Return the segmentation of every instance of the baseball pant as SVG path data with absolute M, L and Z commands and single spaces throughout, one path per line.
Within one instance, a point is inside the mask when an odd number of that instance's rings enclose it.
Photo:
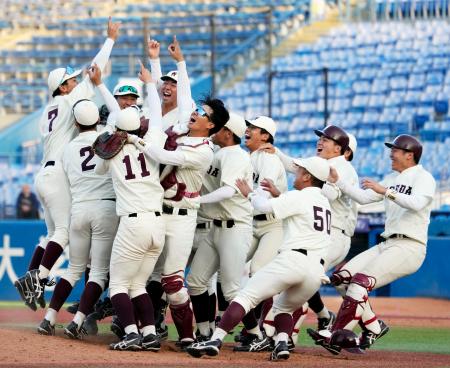
M 321 284 L 321 277 L 324 273 L 324 269 L 320 262 L 320 258 L 312 255 L 307 256 L 301 253 L 289 250 L 285 250 L 280 252 L 274 259 L 263 267 L 250 278 L 244 289 L 238 295 L 233 301 L 239 303 L 244 309 L 246 313 L 264 300 L 280 293 L 274 300 L 273 308 L 274 316 L 280 313 L 292 313 L 301 305 L 305 303 L 319 288 Z
M 342 230 L 338 228 L 332 227 L 331 230 L 331 235 L 332 243 L 329 248 L 328 252 L 325 258 L 325 263 L 324 267 L 326 271 L 327 271 L 333 268 L 345 259 L 350 249 L 351 242 L 351 238 L 342 232 Z
M 261 268 L 275 258 L 283 241 L 283 226 L 281 221 L 272 221 L 253 221 L 253 237 L 251 246 L 247 255 L 247 261 L 251 260 L 250 267 L 250 278 Z
M 99 200 L 76 203 L 72 207 L 69 237 L 71 245 L 69 249 L 69 265 L 65 275 L 63 276 L 72 286 L 81 278 L 90 260 L 90 266 L 89 281 L 97 283 L 103 289 L 108 276 L 112 245 L 117 231 L 118 223 L 115 206 L 116 202 L 109 200 Z
M 146 292 L 145 286 L 164 245 L 165 229 L 165 225 L 162 216 L 156 216 L 154 212 L 140 213 L 135 217 L 121 216 L 119 225 L 112 249 L 110 265 L 110 294 L 112 298 L 116 294 L 122 293 L 129 294 L 130 298 L 134 298 Z
M 190 294 L 195 296 L 203 294 L 208 288 L 208 283 L 214 273 L 220 270 L 221 283 L 224 296 L 227 301 L 231 301 L 237 294 L 240 291 L 242 275 L 244 271 L 249 247 L 252 240 L 252 227 L 244 223 L 236 223 L 230 228 L 213 226 L 207 238 L 199 246 L 191 265 L 191 271 L 188 277 L 188 285 Z

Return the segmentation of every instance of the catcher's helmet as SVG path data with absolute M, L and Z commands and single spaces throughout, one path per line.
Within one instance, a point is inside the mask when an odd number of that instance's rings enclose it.
M 385 142 L 385 145 L 390 148 L 396 148 L 401 149 L 405 151 L 412 152 L 414 155 L 414 159 L 416 163 L 419 163 L 422 153 L 422 146 L 420 142 L 414 137 L 410 135 L 406 134 L 401 134 L 395 138 L 393 142 Z
M 346 132 L 342 129 L 338 127 L 333 125 L 328 126 L 322 130 L 314 130 L 315 134 L 320 137 L 323 136 L 330 139 L 334 141 L 340 146 L 341 146 L 341 152 L 343 153 L 347 148 L 349 144 L 349 138 Z
M 118 112 L 115 124 L 116 127 L 124 131 L 134 131 L 140 128 L 140 118 L 139 113 L 136 108 L 132 107 L 128 107 Z
M 333 346 L 337 346 L 342 348 L 348 351 L 353 353 L 357 353 L 361 354 L 362 352 L 359 346 L 359 339 L 353 331 L 344 329 L 340 329 L 333 332 L 332 336 L 331 336 L 329 344 Z

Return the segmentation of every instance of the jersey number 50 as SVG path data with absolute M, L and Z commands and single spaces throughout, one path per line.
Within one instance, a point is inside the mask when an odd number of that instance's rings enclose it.
M 331 233 L 331 213 L 328 209 L 324 211 L 324 209 L 320 207 L 316 206 L 313 206 L 314 214 L 314 229 L 318 231 L 323 231 L 325 227 L 328 235 L 329 234 Z

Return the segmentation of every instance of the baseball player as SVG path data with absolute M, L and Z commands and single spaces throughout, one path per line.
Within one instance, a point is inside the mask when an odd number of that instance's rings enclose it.
M 214 356 L 218 354 L 222 341 L 228 332 L 253 308 L 262 301 L 276 294 L 281 293 L 273 305 L 275 326 L 277 333 L 273 350 L 271 354 L 271 360 L 287 359 L 289 355 L 287 343 L 293 328 L 292 312 L 307 301 L 320 286 L 324 274 L 323 259 L 330 245 L 331 213 L 328 199 L 322 194 L 321 189 L 329 174 L 330 168 L 328 161 L 318 156 L 294 161 L 298 168 L 293 190 L 282 194 L 277 198 L 270 199 L 259 190 L 252 192 L 249 185 L 242 180 L 238 181 L 237 185 L 244 196 L 248 196 L 254 208 L 262 213 L 271 213 L 278 219 L 284 220 L 285 229 L 284 240 L 279 253 L 274 259 L 257 271 L 231 303 L 209 341 L 195 343 L 187 348 L 187 352 L 194 357 L 205 355 Z
M 426 254 L 427 233 L 431 209 L 436 186 L 434 178 L 419 163 L 422 152 L 422 146 L 416 138 L 407 134 L 397 136 L 393 142 L 384 143 L 391 150 L 392 173 L 379 183 L 370 179 L 364 179 L 362 183 L 363 189 L 351 185 L 334 170 L 331 170 L 329 181 L 336 184 L 339 189 L 361 204 L 384 201 L 386 213 L 385 231 L 381 235 L 385 240 L 352 259 L 332 275 L 331 283 L 346 290 L 344 299 L 331 332 L 308 330 L 309 335 L 318 343 L 337 355 L 342 347 L 348 347 L 350 341 L 356 344 L 355 348 L 367 349 L 379 338 L 388 332 L 388 326 L 376 317 L 368 299 L 368 293 L 402 277 L 416 272 L 423 262 Z M 359 339 L 349 333 L 360 320 L 364 327 Z
M 87 75 L 79 84 L 77 78 L 81 71 L 68 67 L 51 70 L 48 77 L 48 87 L 52 98 L 44 110 L 39 123 L 44 142 L 44 154 L 41 167 L 35 179 L 36 190 L 44 210 L 44 215 L 47 228 L 47 237 L 35 250 L 26 275 L 18 279 L 15 284 L 23 300 L 32 310 L 36 310 L 36 302 L 43 308 L 45 307 L 44 290 L 50 270 L 62 253 L 68 242 L 68 234 L 71 198 L 68 181 L 61 162 L 64 149 L 77 133 L 72 112 L 72 107 L 78 100 L 94 97 L 94 86 Z M 114 23 L 109 19 L 107 32 L 108 37 L 103 46 L 93 61 L 103 70 L 109 58 L 114 43 L 118 36 L 119 23 Z
M 63 277 L 56 284 L 49 307 L 43 320 L 38 327 L 38 333 L 46 335 L 54 335 L 57 314 L 71 292 L 75 284 L 84 272 L 90 259 L 91 269 L 88 280 L 81 298 L 79 307 L 74 319 L 65 330 L 66 335 L 72 338 L 82 338 L 86 331 L 82 327 L 84 319 L 93 308 L 104 288 L 108 275 L 109 262 L 112 244 L 117 229 L 118 219 L 115 213 L 115 196 L 110 175 L 99 176 L 94 173 L 95 163 L 91 146 L 99 134 L 97 127 L 99 116 L 98 108 L 91 100 L 83 99 L 74 104 L 73 111 L 76 125 L 80 133 L 66 148 L 63 155 L 62 164 L 69 181 L 72 202 L 69 238 L 71 244 L 68 269 Z M 107 100 L 115 100 L 101 81 L 101 72 L 95 63 L 89 72 L 90 78 Z M 112 126 L 107 128 L 112 132 Z
M 252 239 L 252 209 L 250 203 L 239 192 L 235 182 L 239 178 L 243 178 L 251 185 L 253 172 L 249 155 L 240 148 L 241 137 L 245 134 L 246 127 L 245 120 L 234 113 L 230 113 L 230 118 L 223 128 L 212 137 L 213 143 L 221 147 L 217 152 L 204 180 L 201 200 L 204 216 L 212 219 L 213 226 L 204 242 L 199 245 L 191 265 L 191 270 L 188 276 L 188 286 L 197 324 L 200 334 L 199 339 L 205 339 L 210 335 L 208 282 L 215 272 L 220 269 L 221 284 L 223 289 L 224 297 L 229 301 L 233 299 L 240 289 L 241 279 L 246 262 L 247 255 Z M 256 334 L 261 334 L 257 325 L 253 328 L 249 327 L 248 332 Z
M 197 210 L 199 206 L 198 199 L 204 176 L 213 159 L 213 146 L 208 137 L 221 129 L 227 121 L 228 114 L 224 114 L 225 110 L 221 101 L 208 98 L 202 102 L 203 106 L 209 113 L 197 111 L 192 114 L 188 125 L 189 131 L 187 135 L 182 136 L 177 139 L 177 147 L 174 151 L 170 151 L 149 145 L 136 136 L 129 137 L 145 155 L 154 160 L 166 165 L 161 175 L 161 184 L 165 190 L 163 204 L 163 216 L 166 226 L 165 252 L 161 282 L 171 309 L 171 314 L 178 332 L 181 345 L 191 344 L 194 340 L 192 327 L 193 319 L 189 296 L 184 285 L 184 272 L 192 247 L 196 226 Z M 161 103 L 158 97 L 150 108 L 152 125 L 162 126 Z M 151 75 L 143 66 L 141 73 L 144 77 L 144 83 Z M 187 83 L 180 80 L 187 77 L 187 73 L 179 73 L 179 85 Z M 177 58 L 181 62 L 182 55 Z
M 333 242 L 325 259 L 325 270 L 328 270 L 343 261 L 349 250 L 354 229 L 356 225 L 356 207 L 348 196 L 332 184 L 326 183 L 322 190 L 325 196 L 329 199 L 333 218 L 332 222 L 331 235 Z M 349 141 L 347 133 L 337 126 L 331 125 L 322 130 L 315 130 L 316 135 L 320 137 L 317 143 L 317 156 L 327 159 L 332 166 L 352 185 L 357 185 L 359 179 L 354 169 L 344 155 L 348 147 Z M 318 330 L 324 330 L 330 328 L 336 316 L 326 308 L 321 299 L 319 292 L 316 292 L 309 302 L 309 307 L 316 312 L 318 319 Z M 286 169 L 291 172 L 293 171 L 293 158 L 287 156 L 277 149 L 276 152 L 281 159 Z M 306 306 L 303 306 L 299 317 L 305 314 L 307 310 Z M 269 315 L 266 319 L 270 321 L 272 317 Z M 349 217 L 355 220 L 355 221 L 348 221 Z M 269 184 L 268 189 L 272 189 Z M 296 330 L 300 327 L 296 325 Z
M 159 164 L 155 161 L 150 159 L 137 149 L 134 144 L 126 144 L 118 154 L 108 161 L 99 159 L 94 171 L 99 174 L 111 172 L 114 190 L 117 198 L 116 211 L 120 219 L 118 230 L 113 245 L 110 264 L 110 295 L 113 306 L 124 329 L 126 334 L 121 341 L 111 344 L 110 348 L 114 350 L 145 350 L 158 351 L 161 347 L 156 335 L 152 302 L 145 288 L 147 280 L 151 273 L 164 245 L 165 227 L 164 221 L 161 215 L 163 191 L 159 181 Z M 140 129 L 140 121 L 139 112 L 133 106 L 117 112 L 116 128 L 137 135 Z M 161 132 L 160 128 L 151 126 L 143 139 L 155 146 L 163 147 L 166 136 Z M 154 82 L 149 82 L 147 86 L 149 95 L 153 94 L 151 100 L 155 101 L 157 92 Z M 139 333 L 137 326 L 139 320 L 142 336 Z M 133 310 L 136 312 L 138 322 L 135 318 Z

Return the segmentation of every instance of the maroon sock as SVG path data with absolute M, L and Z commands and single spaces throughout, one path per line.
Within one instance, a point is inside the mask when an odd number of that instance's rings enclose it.
M 324 304 L 321 298 L 319 291 L 317 291 L 308 301 L 309 306 L 316 314 L 322 311 L 324 307 Z
M 137 313 L 137 318 L 140 322 L 140 326 L 143 327 L 153 325 L 155 325 L 155 321 L 153 307 L 151 299 L 147 293 L 145 293 L 131 299 L 136 315 Z
M 85 286 L 86 286 L 89 280 L 89 276 L 91 268 L 90 267 L 86 267 L 86 269 L 84 273 L 84 280 Z
M 193 331 L 193 314 L 192 310 L 190 306 L 190 299 L 184 303 L 179 305 L 173 305 L 169 304 L 171 312 L 172 318 L 177 329 L 178 334 L 180 339 L 187 338 L 194 338 Z
M 38 269 L 43 257 L 45 251 L 42 247 L 38 246 L 37 246 L 34 251 L 28 269 L 28 271 L 36 269 Z
M 246 315 L 244 308 L 238 303 L 232 302 L 227 309 L 222 317 L 218 327 L 222 329 L 227 332 L 231 331 L 242 319 Z
M 194 296 L 192 295 L 190 296 L 192 303 L 195 319 L 197 323 L 210 321 L 209 320 L 209 300 L 210 302 L 209 296 L 207 291 L 205 291 L 205 292 L 199 295 Z
M 270 298 L 265 300 L 263 303 L 261 311 L 261 315 L 259 321 L 259 325 L 261 329 L 262 327 L 265 319 L 267 315 L 272 307 L 273 303 L 273 299 L 272 297 Z
M 59 311 L 62 306 L 67 299 L 71 292 L 73 288 L 71 284 L 65 279 L 64 278 L 60 278 L 55 287 L 50 303 L 49 308 L 51 308 L 57 311 Z
M 118 317 L 124 328 L 130 325 L 136 324 L 135 320 L 134 315 L 133 305 L 127 293 L 119 293 L 111 297 L 111 301 Z
M 216 314 L 216 294 L 214 293 L 210 295 L 209 294 L 209 298 L 208 313 L 209 317 L 208 319 L 210 323 L 215 322 Z
M 58 243 L 51 241 L 49 241 L 46 247 L 41 263 L 41 265 L 45 267 L 46 269 L 51 270 L 57 260 L 63 252 L 64 249 Z
M 242 319 L 242 321 L 244 325 L 246 330 L 248 331 L 258 326 L 258 322 L 255 316 L 254 310 L 252 308 Z
M 87 316 L 89 314 L 93 312 L 95 304 L 98 300 L 102 294 L 103 290 L 100 285 L 95 282 L 88 282 L 85 287 L 81 297 L 79 306 L 78 310 L 82 313 Z
M 290 336 L 292 335 L 293 329 L 293 320 L 291 315 L 287 313 L 280 313 L 275 316 L 274 321 L 275 328 L 277 333 L 286 333 Z
M 161 282 L 152 280 L 147 284 L 146 289 L 147 292 L 151 299 L 154 312 L 154 317 L 156 320 L 159 316 L 160 310 L 163 304 L 161 298 L 164 292 Z

